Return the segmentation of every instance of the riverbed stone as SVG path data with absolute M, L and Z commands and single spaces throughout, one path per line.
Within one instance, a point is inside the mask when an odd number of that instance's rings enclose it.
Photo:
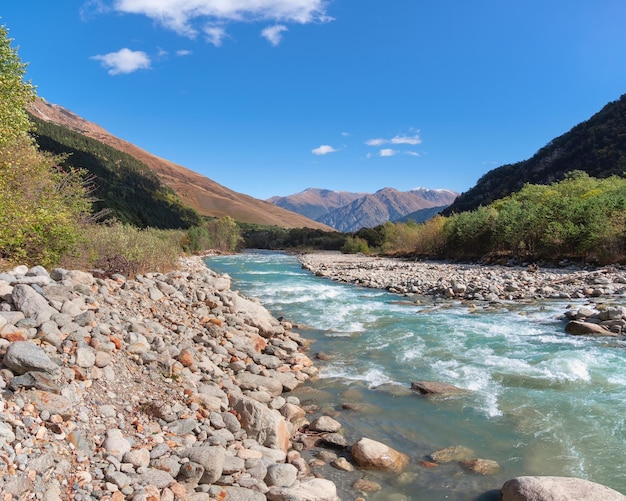
M 31 286 L 24 284 L 18 284 L 14 286 L 12 293 L 12 300 L 18 310 L 22 312 L 27 317 L 33 318 L 38 326 L 51 319 L 54 314 L 59 312 L 51 306 L 43 296 L 34 290 Z
M 283 386 L 281 382 L 276 379 L 260 375 L 256 375 L 249 372 L 244 372 L 236 376 L 236 377 L 240 387 L 243 389 L 256 390 L 265 390 L 272 396 L 278 396 L 282 394 Z
M 34 371 L 42 372 L 52 375 L 60 375 L 60 367 L 52 361 L 43 349 L 28 341 L 18 341 L 9 345 L 2 362 L 16 374 L 23 374 L 27 372 Z
M 229 399 L 231 407 L 239 414 L 239 420 L 243 429 L 247 432 L 248 436 L 255 439 L 262 445 L 271 448 L 276 448 L 286 452 L 289 447 L 290 441 L 290 432 L 284 417 L 276 410 L 270 408 L 250 398 L 243 395 L 231 395 Z
M 384 444 L 364 437 L 355 443 L 351 449 L 351 456 L 355 462 L 360 468 L 390 471 L 400 473 L 408 463 L 409 459 L 407 455 L 403 454 Z
M 291 464 L 285 463 L 271 464 L 267 469 L 267 474 L 264 480 L 268 487 L 276 486 L 279 487 L 290 487 L 296 480 L 298 472 L 297 468 Z
M 102 447 L 110 454 L 116 457 L 120 460 L 124 457 L 125 454 L 131 450 L 131 444 L 124 436 L 122 430 L 116 428 L 106 431 L 106 438 L 102 444 Z
M 594 323 L 576 320 L 571 320 L 565 327 L 565 332 L 569 334 L 575 335 L 606 336 L 615 336 L 616 334 L 603 327 L 600 325 Z
M 501 490 L 501 501 L 626 501 L 626 496 L 605 486 L 587 480 L 570 477 L 546 476 L 524 476 L 511 479 L 504 484 Z
M 411 389 L 416 392 L 422 395 L 456 395 L 468 391 L 450 384 L 433 381 L 415 381 L 411 383 Z
M 453 461 L 461 461 L 475 458 L 475 452 L 470 448 L 460 445 L 452 446 L 432 452 L 429 457 L 437 463 L 447 463 Z
M 298 486 L 289 488 L 271 487 L 266 496 L 269 501 L 339 501 L 337 494 L 336 486 L 331 481 L 319 478 L 314 479 L 301 482 Z
M 183 450 L 177 454 L 181 457 L 187 458 L 203 467 L 204 471 L 199 481 L 201 484 L 214 484 L 222 475 L 224 466 L 225 454 L 224 448 L 212 446 L 200 446 Z

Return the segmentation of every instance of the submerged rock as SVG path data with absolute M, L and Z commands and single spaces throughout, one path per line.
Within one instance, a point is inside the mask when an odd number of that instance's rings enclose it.
M 500 465 L 496 461 L 487 459 L 481 459 L 478 458 L 465 460 L 459 462 L 460 466 L 465 469 L 474 473 L 482 475 L 492 475 L 496 473 L 500 470 Z
M 434 452 L 430 454 L 430 458 L 437 463 L 446 463 L 454 461 L 461 461 L 470 459 L 475 457 L 475 454 L 473 450 L 464 446 L 452 446 Z
M 411 389 L 416 392 L 422 395 L 453 395 L 467 392 L 467 390 L 448 384 L 439 382 L 427 381 L 417 381 L 411 383 Z

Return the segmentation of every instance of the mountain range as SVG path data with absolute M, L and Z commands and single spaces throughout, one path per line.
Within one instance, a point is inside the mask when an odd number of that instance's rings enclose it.
M 160 205 L 154 217 L 174 227 L 180 223 L 191 222 L 197 214 L 216 217 L 229 216 L 239 222 L 278 226 L 286 228 L 313 228 L 325 230 L 355 231 L 363 227 L 373 227 L 388 221 L 402 221 L 408 218 L 422 221 L 443 210 L 444 215 L 471 210 L 518 191 L 527 183 L 546 184 L 561 180 L 568 171 L 580 170 L 599 178 L 624 174 L 626 170 L 626 94 L 609 103 L 593 116 L 547 144 L 528 160 L 502 166 L 485 173 L 471 189 L 460 195 L 452 191 L 419 189 L 403 192 L 390 188 L 384 188 L 372 194 L 310 188 L 300 193 L 284 197 L 275 197 L 264 201 L 233 191 L 189 169 L 158 157 L 124 140 L 114 136 L 102 128 L 57 105 L 38 99 L 29 110 L 35 118 L 58 127 L 54 137 L 38 137 L 54 153 L 80 153 L 85 158 L 109 161 L 109 177 L 118 179 L 110 189 L 123 187 L 123 193 L 110 191 L 110 200 L 131 200 L 140 205 L 140 188 L 144 190 L 143 196 Z M 71 134 L 84 138 L 80 147 L 70 148 L 58 138 Z M 87 138 L 113 149 L 95 154 Z M 138 214 L 139 224 L 147 226 L 153 224 Z M 131 165 L 130 156 L 136 163 Z
M 368 193 L 356 193 L 314 188 L 309 188 L 301 192 L 293 195 L 281 197 L 273 197 L 267 200 L 286 209 L 300 213 L 343 232 L 353 232 L 363 228 L 371 228 L 389 221 L 395 221 L 412 214 L 419 223 L 435 214 L 428 210 L 428 216 L 421 212 L 425 209 L 438 208 L 438 212 L 444 209 L 456 199 L 458 193 L 444 189 L 436 190 L 421 188 L 403 192 L 393 188 L 384 188 L 372 194 Z

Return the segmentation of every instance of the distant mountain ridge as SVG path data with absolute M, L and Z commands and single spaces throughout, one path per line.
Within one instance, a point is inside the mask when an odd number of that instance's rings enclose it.
M 274 196 L 267 200 L 267 201 L 283 208 L 303 215 L 312 219 L 317 220 L 333 210 L 344 206 L 368 194 L 366 193 L 357 193 L 342 191 L 336 191 L 325 189 L 309 188 L 299 193 L 287 196 Z
M 578 170 L 586 172 L 592 177 L 605 178 L 614 175 L 623 175 L 626 171 L 626 93 L 617 100 L 609 103 L 589 119 L 575 126 L 568 132 L 552 140 L 529 159 L 513 164 L 504 165 L 490 171 L 481 177 L 474 187 L 460 195 L 457 200 L 443 212 L 447 215 L 475 209 L 481 205 L 485 206 L 494 201 L 518 191 L 527 183 L 538 184 L 549 184 L 562 180 L 567 172 Z
M 335 192 L 328 190 L 310 188 L 300 193 L 285 197 L 273 197 L 267 200 L 287 208 L 297 211 L 307 211 L 307 214 L 320 214 L 316 220 L 343 232 L 353 232 L 365 227 L 369 228 L 374 227 L 389 221 L 393 221 L 420 210 L 435 207 L 445 207 L 454 201 L 459 194 L 450 190 L 434 190 L 422 188 L 403 192 L 393 188 L 384 188 L 373 194 L 365 193 Z M 340 205 L 344 201 L 348 202 Z
M 96 124 L 88 121 L 63 107 L 38 99 L 28 109 L 36 118 L 64 127 L 105 144 L 130 155 L 149 167 L 165 185 L 169 186 L 185 204 L 193 208 L 201 215 L 217 217 L 229 216 L 239 222 L 278 226 L 288 228 L 313 228 L 325 230 L 332 230 L 328 226 L 296 213 L 283 209 L 278 206 L 229 189 L 198 173 L 152 154 L 126 141 L 115 136 Z

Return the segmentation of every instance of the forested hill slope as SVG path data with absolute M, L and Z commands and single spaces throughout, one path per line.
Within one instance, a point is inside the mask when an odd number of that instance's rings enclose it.
M 165 185 L 153 171 L 130 155 L 98 141 L 59 125 L 32 117 L 36 127 L 36 141 L 41 149 L 56 154 L 70 154 L 64 162 L 64 166 L 77 166 L 86 170 L 93 176 L 94 211 L 109 210 L 111 216 L 121 222 L 142 228 L 151 227 L 164 229 L 185 228 L 200 224 L 200 217 L 197 212 L 182 202 L 172 189 Z
M 481 205 L 485 205 L 518 191 L 527 183 L 538 184 L 549 184 L 563 179 L 565 174 L 573 170 L 580 170 L 586 172 L 592 177 L 603 178 L 613 175 L 623 175 L 626 171 L 626 93 L 617 100 L 609 103 L 603 109 L 588 120 L 577 125 L 568 132 L 554 139 L 541 149 L 530 159 L 513 164 L 507 164 L 490 171 L 480 178 L 475 186 L 458 197 L 455 202 L 443 212 L 447 215 L 475 209 Z
M 125 140 L 118 138 L 96 124 L 87 120 L 60 106 L 49 103 L 42 99 L 38 99 L 29 109 L 30 113 L 43 121 L 53 123 L 98 141 L 134 157 L 146 166 L 167 186 L 172 189 L 185 205 L 189 206 L 202 215 L 217 217 L 229 216 L 238 222 L 272 225 L 287 228 L 312 228 L 326 230 L 332 230 L 328 226 L 253 197 L 233 191 L 198 173 L 152 154 Z

